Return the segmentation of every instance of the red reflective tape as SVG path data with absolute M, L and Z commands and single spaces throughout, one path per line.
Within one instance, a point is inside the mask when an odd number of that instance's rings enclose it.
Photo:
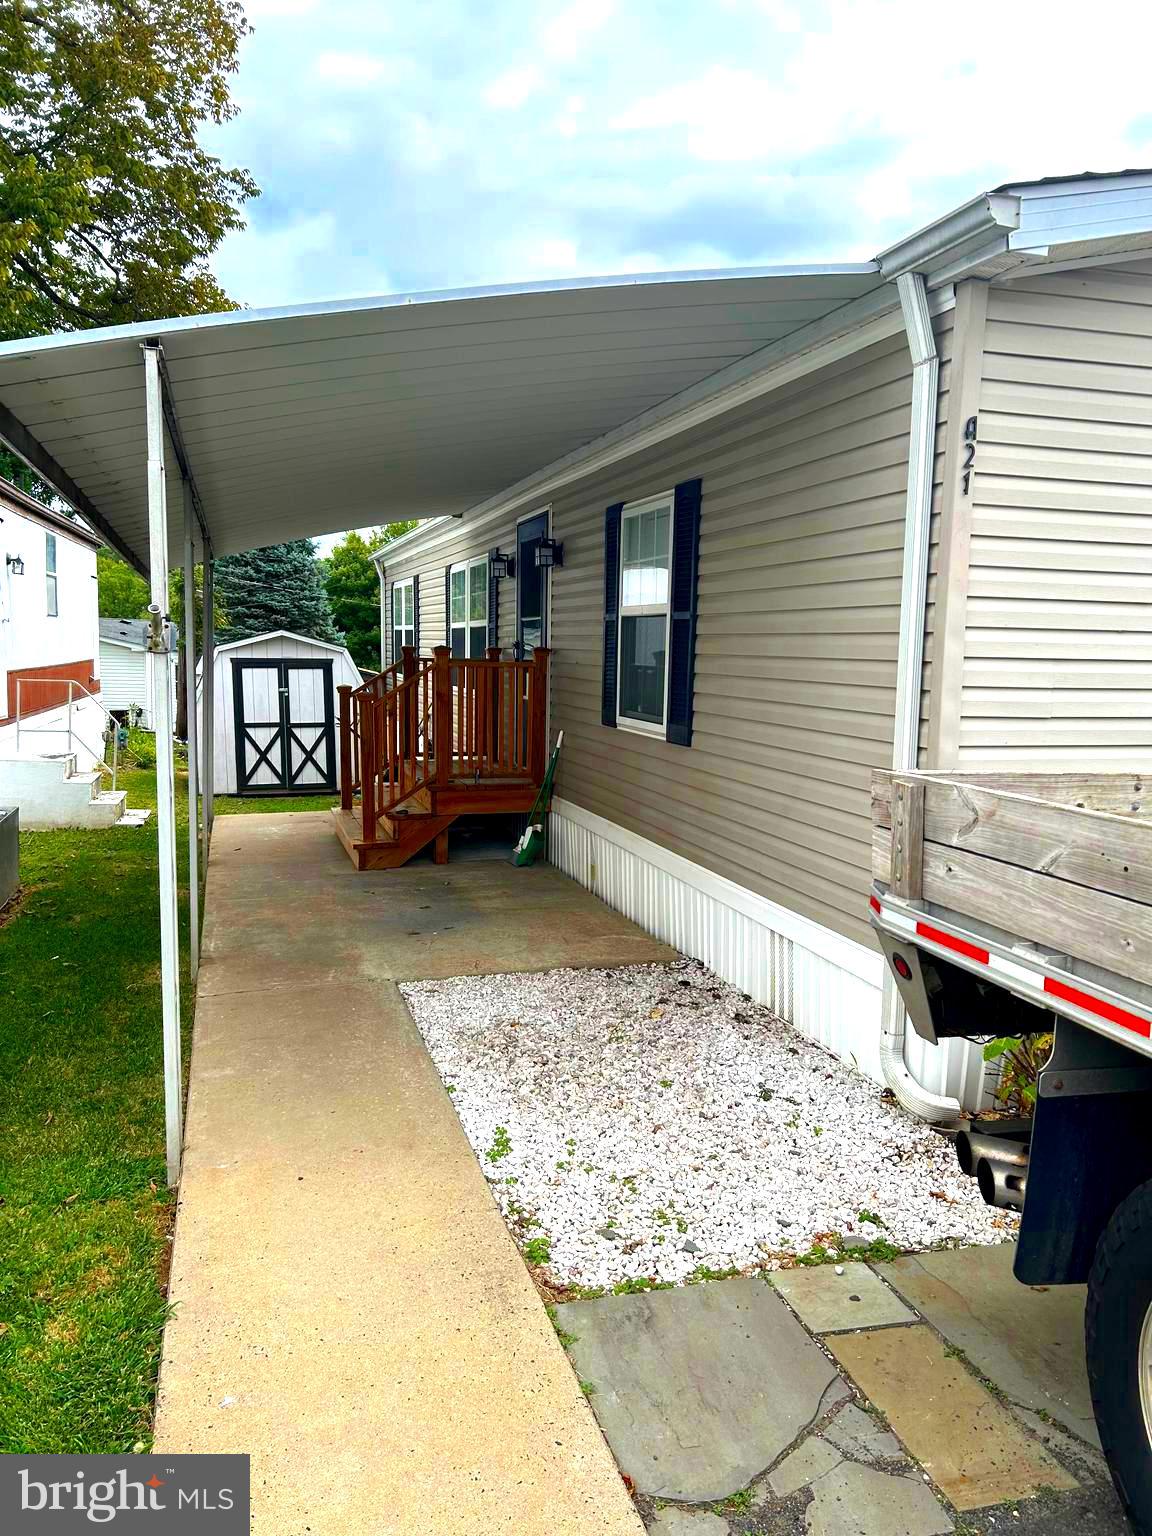
M 988 951 L 923 922 L 917 922 L 916 927 L 917 935 L 983 964 L 988 964 L 990 955 Z
M 1044 992 L 1073 1004 L 1106 1020 L 1147 1038 L 1152 1037 L 1152 1021 L 1109 1003 L 1052 978 L 1044 978 Z
M 878 914 L 882 913 L 882 908 L 881 903 L 875 895 L 869 897 L 869 904 L 872 910 Z

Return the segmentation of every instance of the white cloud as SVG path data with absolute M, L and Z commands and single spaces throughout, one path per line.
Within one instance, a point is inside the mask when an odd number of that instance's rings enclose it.
M 267 230 L 255 227 L 229 235 L 218 249 L 214 263 L 215 271 L 226 291 L 240 303 L 263 307 L 304 302 L 314 299 L 343 296 L 336 291 L 318 292 L 309 258 L 336 249 L 337 220 L 333 213 L 326 212 L 299 219 L 284 227 Z
M 516 109 L 523 105 L 542 86 L 542 78 L 538 69 L 533 64 L 507 70 L 491 81 L 482 94 L 489 106 L 499 109 Z
M 316 56 L 313 66 L 313 72 L 318 80 L 354 89 L 366 87 L 377 83 L 391 72 L 388 60 L 369 54 L 360 54 L 351 52 L 329 51 Z
M 572 4 L 566 6 L 540 30 L 540 45 L 544 52 L 554 59 L 571 59 L 581 52 L 593 37 L 604 28 L 615 12 L 615 0 L 577 0 Z

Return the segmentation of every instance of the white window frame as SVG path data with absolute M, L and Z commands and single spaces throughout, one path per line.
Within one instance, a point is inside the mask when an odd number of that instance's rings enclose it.
M 48 617 L 59 617 L 58 549 L 56 534 L 45 531 L 45 582 L 46 611 Z
M 621 507 L 617 572 L 618 589 L 616 687 L 616 722 L 619 729 L 662 740 L 667 738 L 669 680 L 670 668 L 669 663 L 673 542 L 673 516 L 675 505 L 675 491 L 671 490 L 625 504 Z M 620 694 L 622 670 L 622 624 L 625 617 L 656 616 L 662 612 L 665 619 L 665 660 L 661 723 L 657 724 L 623 716 L 620 706 Z M 664 506 L 669 509 L 668 590 L 665 605 L 624 605 L 624 576 L 625 524 L 627 519 Z
M 471 633 L 473 629 L 482 629 L 485 642 L 484 650 L 487 646 L 489 607 L 489 585 L 490 575 L 487 554 L 451 564 L 449 569 L 448 608 L 446 631 L 447 644 L 451 647 L 453 629 L 463 627 L 465 631 L 464 657 L 459 659 L 471 658 Z M 465 574 L 465 619 L 462 625 L 453 621 L 451 609 L 451 592 L 452 578 L 462 570 Z M 482 586 L 484 601 L 484 613 L 481 619 L 471 618 L 472 573 L 482 568 Z
M 397 664 L 402 658 L 402 651 L 396 645 L 397 631 L 401 636 L 401 645 L 416 645 L 416 626 L 414 578 L 409 577 L 393 581 L 391 589 L 390 641 L 393 651 L 392 661 Z M 406 591 L 412 593 L 412 622 L 409 626 L 403 622 L 403 598 Z M 398 593 L 401 599 L 401 623 L 396 623 L 396 602 Z

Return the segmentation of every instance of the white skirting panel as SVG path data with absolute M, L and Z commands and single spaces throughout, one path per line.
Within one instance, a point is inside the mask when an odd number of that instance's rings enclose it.
M 881 955 L 570 802 L 556 798 L 549 821 L 550 858 L 559 868 L 653 935 L 698 960 L 880 1084 L 883 1080 L 879 1054 L 883 968 Z M 909 1030 L 907 1061 L 916 1078 L 933 1092 L 952 1094 L 972 1109 L 981 1102 L 983 1069 L 978 1048 L 953 1040 L 938 1048 L 923 1043 Z

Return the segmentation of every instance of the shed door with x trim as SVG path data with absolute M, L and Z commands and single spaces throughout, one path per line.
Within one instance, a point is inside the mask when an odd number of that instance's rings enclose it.
M 232 663 L 238 794 L 304 794 L 336 789 L 333 665 L 332 660 L 258 660 L 234 658 Z

